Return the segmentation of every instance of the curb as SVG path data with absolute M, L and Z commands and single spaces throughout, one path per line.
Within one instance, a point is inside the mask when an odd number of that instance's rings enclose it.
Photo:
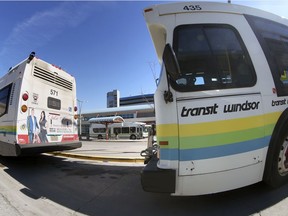
M 60 156 L 73 158 L 89 160 L 92 160 L 104 162 L 125 162 L 136 163 L 140 163 L 144 164 L 144 159 L 142 158 L 138 158 L 120 157 L 112 157 L 114 158 L 103 156 L 93 156 L 77 154 L 73 154 L 60 152 L 51 152 L 53 153 L 48 153 L 55 156 Z
M 104 139 L 100 139 L 94 138 L 85 139 L 81 138 L 83 139 L 79 139 L 79 141 L 84 141 L 91 142 L 89 141 L 98 142 L 147 142 L 147 139 L 137 139 L 133 140 L 129 139 L 107 139 L 109 140 Z

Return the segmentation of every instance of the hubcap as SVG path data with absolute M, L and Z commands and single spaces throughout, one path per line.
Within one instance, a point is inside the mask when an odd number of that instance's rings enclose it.
M 283 143 L 280 150 L 278 161 L 278 171 L 281 176 L 284 176 L 288 174 L 288 138 L 287 136 Z

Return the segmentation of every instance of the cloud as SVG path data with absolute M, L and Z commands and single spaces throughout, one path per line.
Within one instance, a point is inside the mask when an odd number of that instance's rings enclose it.
M 78 2 L 62 2 L 61 4 L 57 3 L 57 6 L 51 9 L 44 11 L 35 13 L 30 17 L 28 19 L 24 20 L 16 26 L 14 28 L 2 44 L 0 51 L 0 57 L 1 57 L 18 49 L 28 49 L 28 50 L 37 48 L 46 44 L 58 35 L 60 34 L 68 28 L 74 28 L 78 26 L 86 20 L 90 16 L 93 11 L 93 7 L 88 3 Z

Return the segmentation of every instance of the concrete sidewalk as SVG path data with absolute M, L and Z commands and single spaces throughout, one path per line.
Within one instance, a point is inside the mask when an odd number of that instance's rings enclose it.
M 144 164 L 144 157 L 141 157 L 140 154 L 141 151 L 147 148 L 147 139 L 133 140 L 99 140 L 95 139 L 90 141 L 82 141 L 82 147 L 78 149 L 60 152 L 56 152 L 50 153 L 57 156 L 61 156 L 82 159 L 91 160 L 95 160 L 105 162 L 127 162 L 140 163 Z

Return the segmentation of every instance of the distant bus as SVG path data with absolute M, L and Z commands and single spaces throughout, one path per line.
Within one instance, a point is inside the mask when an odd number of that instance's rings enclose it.
M 133 140 L 138 139 L 142 139 L 143 137 L 143 132 L 145 123 L 133 122 L 124 122 L 122 123 L 117 123 L 109 124 L 108 127 L 108 132 L 109 138 L 114 138 L 112 139 L 120 138 L 124 138 Z M 89 135 L 90 137 L 95 138 L 102 139 L 106 137 L 106 126 L 103 124 L 92 123 L 90 124 Z
M 274 187 L 282 185 L 288 182 L 288 20 L 279 16 L 254 8 L 232 4 L 196 1 L 179 3 L 158 5 L 149 7 L 144 10 L 145 19 L 153 41 L 159 61 L 163 64 L 154 98 L 156 118 L 158 153 L 153 154 L 152 158 L 143 170 L 141 176 L 141 183 L 145 191 L 160 192 L 166 192 L 178 196 L 209 194 L 235 189 L 263 181 Z
M 144 125 L 143 126 L 143 138 L 147 138 L 149 134 L 150 129 L 151 131 L 152 126 L 147 124 L 146 124 Z
M 76 87 L 75 78 L 70 75 L 61 69 L 35 57 L 34 51 L 29 57 L 15 66 L 9 69 L 8 73 L 0 79 L 0 155 L 7 156 L 17 156 L 37 154 L 47 152 L 75 149 L 81 147 L 81 143 L 78 138 L 76 119 L 75 120 L 77 110 L 76 99 Z

